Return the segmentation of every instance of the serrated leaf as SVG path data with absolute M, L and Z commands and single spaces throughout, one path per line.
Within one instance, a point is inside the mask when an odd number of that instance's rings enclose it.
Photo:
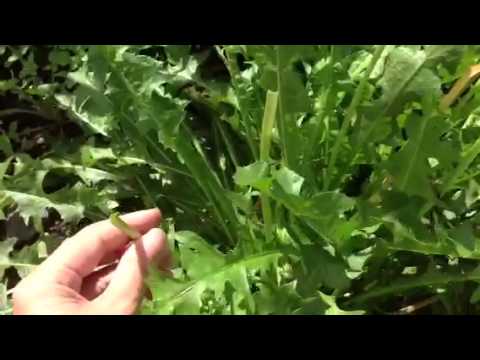
M 89 129 L 102 135 L 107 136 L 112 126 L 113 117 L 109 114 L 100 115 L 92 112 L 87 111 L 83 108 L 76 105 L 76 101 L 75 97 L 71 95 L 61 94 L 56 94 L 55 98 L 60 105 L 65 108 L 76 118 L 89 127 Z
M 183 108 L 166 97 L 162 96 L 156 92 L 153 92 L 151 99 L 151 108 L 154 118 L 152 123 L 157 130 L 158 137 L 160 141 L 165 147 L 175 149 L 175 139 L 177 135 L 179 127 L 185 116 Z
M 268 186 L 270 182 L 268 175 L 269 167 L 267 163 L 259 161 L 244 167 L 237 168 L 236 172 L 233 177 L 236 184 L 240 186 L 251 186 L 256 188 L 260 190 L 265 190 Z
M 99 169 L 83 166 L 78 165 L 74 165 L 69 162 L 65 161 L 59 161 L 51 159 L 46 159 L 42 161 L 42 163 L 46 169 L 52 170 L 55 169 L 60 169 L 72 174 L 78 175 L 85 183 L 90 185 L 94 185 L 104 180 L 114 181 L 118 181 L 119 177 L 108 172 Z
M 299 284 L 300 287 L 304 289 L 304 291 L 315 292 L 320 286 L 326 286 L 339 291 L 347 289 L 350 283 L 350 279 L 347 277 L 345 264 L 341 261 L 330 254 L 319 245 L 313 245 L 309 246 L 304 246 L 301 250 L 302 258 L 306 271 L 305 277 Z
M 273 173 L 273 177 L 279 184 L 286 193 L 292 195 L 299 195 L 304 181 L 304 178 L 297 174 L 293 171 L 285 167 L 283 167 Z
M 430 167 L 428 163 L 428 158 L 435 158 L 439 160 L 442 165 L 448 167 L 454 153 L 451 147 L 446 143 L 441 141 L 440 137 L 448 127 L 443 118 L 437 117 L 412 117 L 407 124 L 407 132 L 410 138 L 400 151 L 392 155 L 386 165 L 387 168 L 393 176 L 394 182 L 399 190 L 411 195 L 416 195 L 431 199 L 435 196 L 429 180 L 429 175 L 431 171 Z
M 159 301 L 153 300 L 152 313 L 163 314 L 171 313 L 178 314 L 200 314 L 202 306 L 202 295 L 207 290 L 211 291 L 219 297 L 225 292 L 226 283 L 229 282 L 239 294 L 241 298 L 247 299 L 251 296 L 249 288 L 245 286 L 246 282 L 246 270 L 254 270 L 266 269 L 276 262 L 281 254 L 277 252 L 267 252 L 244 258 L 235 262 L 228 263 L 212 272 L 206 273 L 193 281 L 185 282 L 182 287 L 178 282 L 175 282 L 175 291 L 170 291 L 173 287 L 169 288 L 169 298 L 162 295 Z M 155 293 L 155 283 L 153 282 L 148 285 L 152 289 L 152 293 Z M 163 285 L 172 284 L 172 280 L 163 280 Z M 239 301 L 237 297 L 237 310 Z M 254 308 L 249 310 L 253 312 Z
M 440 80 L 428 69 L 422 68 L 427 60 L 427 56 L 424 50 L 402 47 L 398 47 L 390 51 L 384 74 L 378 83 L 384 91 L 379 101 L 383 110 L 383 114 L 392 115 L 396 114 L 405 102 L 420 98 L 426 95 L 438 97 L 441 95 L 440 84 Z
M 282 203 L 294 213 L 299 216 L 303 216 L 312 219 L 323 219 L 336 217 L 343 212 L 353 207 L 354 201 L 342 194 L 335 192 L 324 192 L 318 193 L 307 199 L 303 197 L 293 195 L 286 193 L 278 183 L 274 182 L 270 190 L 270 194 L 273 198 Z
M 216 270 L 224 265 L 226 261 L 224 255 L 216 249 L 195 233 L 186 231 L 175 232 L 175 240 L 179 241 L 180 261 L 185 268 L 189 277 L 193 279 L 199 278 L 205 274 Z
M 77 222 L 83 217 L 83 206 L 79 204 L 73 205 L 56 203 L 51 201 L 47 198 L 14 191 L 4 191 L 3 193 L 14 201 L 17 206 L 17 209 L 27 224 L 30 218 L 42 219 L 41 218 L 47 215 L 47 208 L 53 208 L 57 210 L 64 221 L 69 222 Z

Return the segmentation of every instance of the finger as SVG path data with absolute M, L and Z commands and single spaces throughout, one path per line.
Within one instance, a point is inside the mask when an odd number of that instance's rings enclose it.
M 116 264 L 112 264 L 114 265 L 107 266 L 91 274 L 84 279 L 80 292 L 80 294 L 88 300 L 92 300 L 99 296 L 106 289 L 110 282 L 112 275 L 116 268 Z
M 128 248 L 130 244 L 128 242 L 126 245 L 121 247 L 118 249 L 108 253 L 104 255 L 104 257 L 99 261 L 98 266 L 101 266 L 110 264 L 119 260 L 123 255 Z
M 100 261 L 99 266 L 106 265 L 97 270 L 96 270 L 85 278 L 84 278 L 80 292 L 82 296 L 89 300 L 92 300 L 99 296 L 107 287 L 111 279 L 113 273 L 116 268 L 119 259 L 128 248 L 128 244 L 125 248 L 118 252 L 118 251 L 108 255 Z M 172 265 L 172 259 L 170 251 L 161 254 L 156 262 L 156 267 L 167 276 L 172 277 L 173 275 L 170 269 Z M 146 296 L 148 297 L 148 292 Z
M 54 276 L 53 280 L 78 289 L 80 287 L 82 279 L 93 271 L 100 261 L 106 255 L 124 247 L 129 242 L 129 238 L 121 231 L 111 224 L 109 220 L 105 220 L 100 222 L 87 226 L 71 238 L 66 240 L 62 244 L 44 263 L 43 269 Z M 159 223 L 162 215 L 158 209 L 152 209 L 150 210 L 144 210 L 128 214 L 121 217 L 127 224 L 142 233 L 146 232 Z
M 112 277 L 109 285 L 105 291 L 94 301 L 101 309 L 108 309 L 112 312 L 120 314 L 133 314 L 140 302 L 144 293 L 144 280 L 149 264 L 154 264 L 162 259 L 167 259 L 168 247 L 165 234 L 161 229 L 152 229 L 140 239 L 139 239 L 129 248 L 121 259 Z

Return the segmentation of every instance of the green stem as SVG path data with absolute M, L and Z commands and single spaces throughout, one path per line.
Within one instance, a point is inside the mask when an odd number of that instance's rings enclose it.
M 0 267 L 20 267 L 29 268 L 33 268 L 37 266 L 39 265 L 33 264 L 23 263 L 11 262 L 1 263 L 0 261 Z
M 264 114 L 262 124 L 262 128 L 260 148 L 260 161 L 268 161 L 270 152 L 272 132 L 278 103 L 278 92 L 269 91 L 267 91 Z M 272 241 L 272 213 L 268 195 L 264 191 L 261 194 L 261 200 L 265 234 L 267 242 Z
M 362 79 L 354 94 L 354 96 L 346 112 L 345 117 L 336 140 L 332 149 L 332 154 L 327 169 L 326 181 L 324 184 L 324 191 L 328 190 L 332 176 L 332 174 L 338 155 L 340 147 L 344 140 L 346 133 L 351 122 L 356 113 L 356 108 L 361 102 L 365 87 L 370 76 L 375 67 L 375 66 L 384 50 L 385 45 L 378 46 Z
M 262 129 L 260 145 L 260 161 L 267 161 L 269 158 L 270 149 L 271 145 L 272 132 L 275 119 L 276 111 L 279 98 L 279 92 L 273 92 L 269 90 L 267 93 L 264 114 L 262 124 Z
M 110 219 L 111 223 L 117 228 L 124 233 L 130 238 L 130 240 L 134 241 L 138 239 L 142 236 L 142 234 L 134 228 L 130 226 L 120 218 L 118 213 L 113 213 L 115 214 L 111 214 Z

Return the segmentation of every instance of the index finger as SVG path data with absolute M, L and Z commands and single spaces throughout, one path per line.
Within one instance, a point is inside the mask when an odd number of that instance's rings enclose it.
M 82 279 L 93 271 L 105 255 L 118 249 L 124 246 L 130 241 L 128 236 L 111 224 L 110 220 L 105 220 L 87 226 L 72 237 L 63 242 L 61 246 L 42 264 L 42 267 L 50 269 L 52 276 L 58 281 L 67 282 L 75 287 L 80 287 Z M 122 220 L 142 234 L 146 233 L 152 228 L 158 225 L 161 219 L 161 212 L 157 209 L 151 209 L 131 213 L 121 216 Z M 65 269 L 69 274 L 70 279 L 65 279 Z

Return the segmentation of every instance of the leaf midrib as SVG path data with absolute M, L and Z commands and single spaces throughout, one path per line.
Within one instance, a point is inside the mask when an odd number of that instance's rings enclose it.
M 424 60 L 420 61 L 415 70 L 407 77 L 403 83 L 397 90 L 391 98 L 391 99 L 387 104 L 384 109 L 383 113 L 385 114 L 389 112 L 391 107 L 396 101 L 399 95 L 403 93 L 406 87 L 410 84 L 413 79 L 418 73 L 425 63 L 427 59 L 427 57 L 425 53 L 423 51 L 424 55 Z

